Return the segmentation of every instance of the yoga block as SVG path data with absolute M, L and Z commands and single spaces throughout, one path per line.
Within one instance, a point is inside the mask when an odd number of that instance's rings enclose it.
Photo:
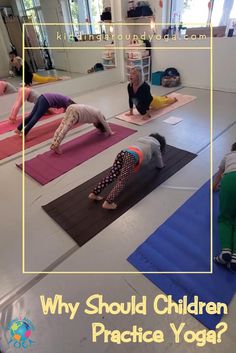
M 162 85 L 162 79 L 164 75 L 164 71 L 158 71 L 153 73 L 152 74 L 152 79 L 151 83 L 154 85 Z

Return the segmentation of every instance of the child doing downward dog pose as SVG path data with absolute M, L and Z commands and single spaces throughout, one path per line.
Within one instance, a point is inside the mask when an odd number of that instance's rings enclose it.
M 135 105 L 138 112 L 142 115 L 144 119 L 151 117 L 149 110 L 151 109 L 156 110 L 164 107 L 174 103 L 178 100 L 172 97 L 164 96 L 152 96 L 150 90 L 150 86 L 144 80 L 143 72 L 142 67 L 137 66 L 130 70 L 130 83 L 128 84 L 128 88 L 129 102 L 130 112 L 125 115 L 133 115 L 133 106 Z
M 218 173 L 213 184 L 213 190 L 216 191 L 220 182 L 219 203 L 219 210 L 218 223 L 219 235 L 221 247 L 221 251 L 219 255 L 214 257 L 214 262 L 226 265 L 233 271 L 236 271 L 236 141 L 231 148 L 231 152 L 225 155 L 225 156 L 221 162 Z
M 163 160 L 162 156 L 165 151 L 166 142 L 164 137 L 156 133 L 153 133 L 148 136 L 139 138 L 134 145 L 122 150 L 117 156 L 112 167 L 109 172 L 98 184 L 89 195 L 89 199 L 94 200 L 102 200 L 103 198 L 99 196 L 103 189 L 105 188 L 114 181 L 118 179 L 115 185 L 103 203 L 102 207 L 106 209 L 116 209 L 117 205 L 114 201 L 119 195 L 125 187 L 129 179 L 133 173 L 137 172 L 140 166 L 154 161 L 157 168 L 163 168 L 164 166 Z
M 65 136 L 69 130 L 72 126 L 78 123 L 91 123 L 98 129 L 102 132 L 107 133 L 107 135 L 112 135 L 113 133 L 110 128 L 103 114 L 98 110 L 90 106 L 81 104 L 72 104 L 66 109 L 65 116 L 62 121 L 55 133 L 50 149 L 55 151 L 56 153 L 61 154 L 60 145 Z
M 29 116 L 25 119 L 25 125 L 24 132 L 25 136 L 27 135 L 32 128 L 38 121 L 49 109 L 50 108 L 63 108 L 66 110 L 68 106 L 75 103 L 75 102 L 70 99 L 69 97 L 58 94 L 49 93 L 45 93 L 45 94 L 39 96 L 32 111 Z M 21 123 L 14 132 L 20 135 L 22 134 L 22 130 L 23 124 Z
M 23 89 L 24 91 L 24 100 L 35 104 L 39 96 L 40 96 L 38 92 L 29 87 L 24 87 L 26 88 L 20 88 L 18 92 L 16 100 L 13 106 L 10 114 L 9 119 L 12 123 L 15 123 L 17 118 L 17 115 L 23 103 Z

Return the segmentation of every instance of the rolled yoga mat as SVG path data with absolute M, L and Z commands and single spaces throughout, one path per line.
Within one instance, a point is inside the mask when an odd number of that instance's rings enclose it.
M 5 133 L 11 131 L 15 130 L 17 127 L 22 121 L 22 116 L 18 116 L 16 121 L 13 125 L 9 120 L 0 121 L 0 135 Z M 43 116 L 40 120 L 40 121 L 48 119 L 55 116 L 56 115 L 62 114 L 64 111 L 64 109 L 54 109 L 53 113 L 47 114 Z M 26 118 L 29 114 L 30 113 L 26 113 Z
M 143 125 L 170 112 L 171 112 L 180 107 L 181 107 L 186 104 L 191 102 L 197 98 L 197 97 L 189 95 L 183 95 L 179 93 L 172 93 L 167 95 L 169 96 L 167 97 L 173 97 L 177 98 L 177 102 L 174 103 L 166 107 L 156 110 L 150 111 L 151 117 L 144 120 L 142 116 L 142 114 L 141 116 L 135 108 L 134 111 L 134 115 L 130 116 L 124 115 L 129 112 L 125 112 L 115 117 L 118 119 L 137 125 Z
M 45 152 L 28 161 L 25 162 L 25 172 L 37 181 L 42 185 L 46 184 L 74 168 L 89 159 L 113 145 L 136 132 L 135 130 L 120 126 L 121 125 L 110 124 L 111 129 L 116 133 L 108 137 L 101 133 L 96 129 L 93 130 L 66 143 L 62 145 L 63 154 L 59 155 L 52 151 Z M 16 165 L 21 168 L 23 165 Z
M 139 172 L 132 177 L 126 187 L 121 194 L 118 200 L 118 208 L 115 210 L 105 210 L 101 207 L 102 203 L 93 201 L 88 199 L 89 194 L 102 177 L 106 175 L 109 169 L 108 169 L 76 188 L 48 204 L 42 207 L 54 221 L 58 223 L 76 242 L 80 247 L 105 228 L 133 206 L 154 190 L 158 186 L 178 171 L 197 156 L 191 153 L 171 146 L 166 147 L 165 162 L 166 166 L 162 169 L 158 170 L 151 164 L 142 168 Z M 114 184 L 107 187 L 104 192 L 107 196 Z
M 141 272 L 162 272 L 166 271 L 177 272 L 209 272 L 211 259 L 210 256 L 210 183 L 207 182 L 141 245 L 137 248 L 133 254 L 129 256 L 128 261 Z M 171 295 L 174 301 L 179 302 L 177 301 L 187 295 L 188 303 L 193 302 L 194 296 L 198 296 L 199 301 L 208 302 L 221 302 L 229 304 L 236 290 L 236 275 L 224 267 L 219 265 L 214 264 L 213 270 L 213 274 L 144 274 L 150 280 L 167 295 Z M 211 315 L 204 312 L 204 314 L 193 316 L 209 329 L 215 329 L 216 325 L 221 321 L 222 314 L 217 314 Z M 214 226 L 214 239 L 213 254 L 216 255 L 220 250 L 217 225 L 218 207 L 218 195 L 214 194 L 213 216 Z

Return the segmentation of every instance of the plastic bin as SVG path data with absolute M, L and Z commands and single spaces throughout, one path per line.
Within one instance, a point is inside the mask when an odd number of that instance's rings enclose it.
M 161 87 L 162 83 L 162 79 L 164 75 L 164 71 L 158 71 L 153 73 L 152 74 L 152 78 L 151 83 L 154 85 L 160 85 Z

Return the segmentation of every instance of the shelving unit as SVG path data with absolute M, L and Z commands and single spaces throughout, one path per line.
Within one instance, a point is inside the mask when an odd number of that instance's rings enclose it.
M 102 59 L 102 63 L 105 69 L 110 69 L 116 67 L 115 52 L 112 45 L 108 45 L 110 46 L 107 46 L 107 51 L 106 49 L 103 53 Z
M 148 20 L 150 21 L 154 19 L 154 16 L 140 16 L 138 17 L 126 17 L 125 20 L 127 22 L 130 20 Z

